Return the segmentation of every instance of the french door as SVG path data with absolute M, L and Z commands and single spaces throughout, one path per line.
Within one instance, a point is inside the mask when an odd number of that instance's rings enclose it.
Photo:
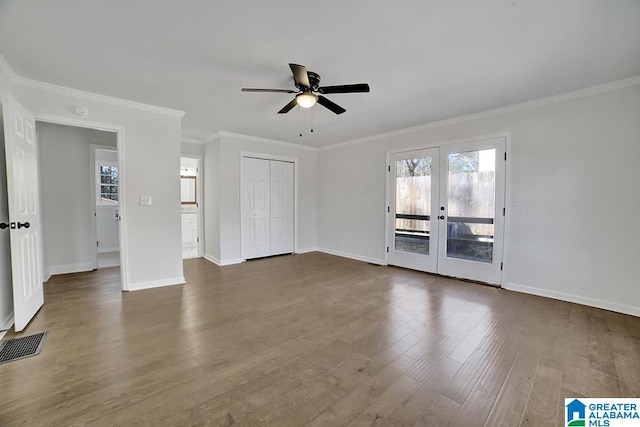
M 490 139 L 421 150 L 408 151 L 389 155 L 389 189 L 387 262 L 392 265 L 500 285 L 504 234 L 505 154 L 505 137 Z

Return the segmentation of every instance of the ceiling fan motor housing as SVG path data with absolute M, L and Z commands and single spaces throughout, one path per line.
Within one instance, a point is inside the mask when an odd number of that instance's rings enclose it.
M 304 91 L 310 89 L 314 92 L 318 90 L 320 83 L 321 78 L 320 78 L 319 74 L 316 73 L 311 71 L 307 71 L 308 79 L 310 84 L 310 88 L 307 88 L 295 82 L 296 87 L 300 90 Z

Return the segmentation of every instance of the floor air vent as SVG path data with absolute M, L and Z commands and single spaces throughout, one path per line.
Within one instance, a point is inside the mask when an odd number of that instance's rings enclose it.
M 17 360 L 37 355 L 41 352 L 49 333 L 48 331 L 37 334 L 13 339 L 2 342 L 0 342 L 0 364 L 8 363 Z

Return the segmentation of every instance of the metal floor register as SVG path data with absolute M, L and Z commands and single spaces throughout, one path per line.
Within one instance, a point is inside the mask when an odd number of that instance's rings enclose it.
M 48 331 L 37 334 L 26 336 L 5 341 L 0 342 L 0 364 L 3 364 L 29 357 L 37 355 L 41 352 L 49 333 Z

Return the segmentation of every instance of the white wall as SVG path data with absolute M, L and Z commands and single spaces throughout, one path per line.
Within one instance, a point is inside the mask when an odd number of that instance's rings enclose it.
M 181 252 L 180 187 L 178 176 L 181 146 L 180 139 L 180 115 L 153 109 L 147 110 L 138 106 L 129 107 L 128 103 L 103 100 L 99 97 L 85 97 L 70 90 L 49 89 L 48 85 L 14 85 L 12 89 L 17 99 L 38 118 L 47 117 L 61 118 L 73 122 L 91 123 L 108 129 L 117 128 L 121 130 L 119 152 L 122 183 L 121 224 L 126 238 L 121 245 L 125 258 L 125 263 L 122 267 L 125 289 L 132 290 L 180 283 L 184 283 Z M 75 105 L 85 105 L 89 111 L 89 116 L 83 120 L 72 114 Z M 153 206 L 139 206 L 139 196 L 152 195 Z
M 183 155 L 191 155 L 204 156 L 204 144 L 182 141 L 181 144 L 181 151 Z
M 13 298 L 11 276 L 10 249 L 9 230 L 0 230 L 0 329 L 6 329 L 10 327 L 13 322 Z M 6 179 L 4 136 L 2 113 L 2 96 L 10 92 L 9 84 L 6 78 L 0 73 L 0 222 L 8 222 L 8 207 L 7 202 Z M 1 338 L 5 333 L 0 333 Z
M 637 171 L 640 157 L 640 85 L 543 106 L 440 127 L 426 127 L 392 135 L 377 137 L 320 151 L 318 158 L 318 245 L 322 250 L 384 263 L 385 225 L 385 160 L 387 151 L 410 147 L 439 145 L 446 142 L 503 132 L 511 132 L 509 197 L 504 286 L 508 288 L 640 315 L 640 290 L 637 286 L 640 268 L 637 258 L 640 253 L 640 193 L 637 188 Z
M 204 241 L 205 245 L 204 252 L 205 258 L 217 264 L 221 264 L 220 255 L 220 203 L 219 199 L 220 189 L 220 138 L 216 138 L 205 145 L 204 148 L 203 166 L 204 172 L 203 188 L 204 192 L 203 202 L 204 230 Z
M 92 196 L 91 179 L 96 170 L 90 166 L 90 144 L 116 146 L 116 133 L 48 123 L 36 122 L 36 129 L 38 140 L 39 172 L 41 201 L 41 217 L 45 266 L 44 279 L 53 274 L 62 274 L 95 269 L 94 256 L 96 245 L 92 239 L 93 215 L 92 203 L 95 203 Z
M 223 264 L 240 262 L 242 260 L 240 234 L 241 223 L 240 210 L 240 175 L 241 153 L 246 152 L 275 156 L 294 158 L 297 162 L 296 202 L 297 206 L 296 229 L 296 252 L 304 252 L 316 249 L 317 209 L 317 192 L 316 188 L 317 170 L 317 154 L 316 150 L 301 146 L 247 136 L 222 132 L 218 140 L 208 143 L 205 149 L 205 192 L 210 195 L 205 197 L 205 210 L 206 254 Z M 219 239 L 215 240 L 215 231 L 210 230 L 210 226 L 215 226 L 211 209 L 219 209 Z M 208 201 L 213 198 L 210 185 L 216 185 L 217 178 L 218 203 Z M 212 170 L 212 161 L 214 162 L 219 147 L 218 170 Z M 214 252 L 219 241 L 220 257 L 215 257 Z

